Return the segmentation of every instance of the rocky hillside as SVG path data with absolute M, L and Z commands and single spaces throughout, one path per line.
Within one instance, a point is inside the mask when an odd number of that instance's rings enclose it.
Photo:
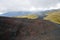
M 60 26 L 57 24 L 53 23 L 49 21 L 42 20 L 38 19 L 34 19 L 20 18 L 16 18 L 4 17 L 0 17 L 0 40 L 60 40 Z

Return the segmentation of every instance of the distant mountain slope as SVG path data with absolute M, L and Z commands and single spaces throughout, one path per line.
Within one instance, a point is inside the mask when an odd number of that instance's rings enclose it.
M 22 11 L 18 12 L 20 11 L 16 12 L 14 11 L 12 12 L 8 12 L 0 16 L 9 16 L 7 17 L 12 16 L 19 16 L 31 14 L 31 12 L 26 11 L 28 12 Z
M 55 10 L 48 12 L 48 13 L 46 17 L 44 17 L 44 20 L 48 20 L 55 23 L 60 24 L 60 10 Z
M 34 12 L 26 11 L 21 11 L 15 12 L 16 11 L 12 12 L 8 12 L 2 15 L 3 16 L 20 16 L 32 14 L 43 16 L 45 13 L 45 11 L 35 11 L 37 12 L 33 11 Z
M 21 16 L 17 16 L 14 18 L 24 18 L 33 19 L 37 19 L 39 17 L 37 15 L 33 14 L 29 15 Z
M 23 16 L 31 14 L 35 14 L 35 15 L 39 16 L 39 18 L 43 19 L 46 15 L 52 12 L 60 12 L 60 9 L 56 9 L 56 11 L 54 8 L 53 10 L 49 10 L 43 11 L 18 11 L 8 12 L 4 14 L 0 15 L 1 16 L 13 17 L 14 16 Z

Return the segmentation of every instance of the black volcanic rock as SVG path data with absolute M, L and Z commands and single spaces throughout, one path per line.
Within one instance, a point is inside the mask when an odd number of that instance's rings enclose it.
M 0 17 L 0 40 L 60 40 L 60 27 L 56 25 L 59 25 L 54 23 L 53 23 L 49 21 L 42 20 L 38 19 L 29 19 L 25 18 L 27 19 L 20 18 L 16 18 L 4 17 Z

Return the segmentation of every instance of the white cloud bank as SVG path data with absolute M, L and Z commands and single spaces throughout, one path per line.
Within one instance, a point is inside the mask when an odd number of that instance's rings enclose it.
M 0 0 L 0 12 L 5 12 L 12 11 L 36 11 L 41 10 L 54 9 L 60 8 L 60 0 Z M 1 14 L 2 13 L 0 13 L 0 14 Z

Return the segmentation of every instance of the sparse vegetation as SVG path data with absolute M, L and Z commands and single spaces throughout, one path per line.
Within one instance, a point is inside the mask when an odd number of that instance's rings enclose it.
M 16 18 L 23 18 L 34 19 L 38 18 L 38 16 L 36 15 L 28 15 L 24 16 L 16 16 Z
M 60 12 L 54 11 L 56 12 L 50 12 L 45 18 L 44 16 L 44 20 L 48 20 L 55 23 L 60 24 Z

